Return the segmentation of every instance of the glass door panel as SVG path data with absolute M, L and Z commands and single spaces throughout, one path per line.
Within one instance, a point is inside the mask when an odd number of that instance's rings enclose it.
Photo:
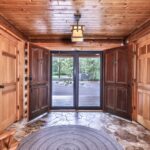
M 80 55 L 79 58 L 79 89 L 78 104 L 79 106 L 77 107 L 100 107 L 100 85 L 101 71 L 100 64 L 101 60 L 100 59 L 100 55 L 98 54 L 94 54 L 96 55 Z
M 52 57 L 52 107 L 61 107 L 59 108 L 68 107 L 74 107 L 74 89 L 73 71 L 74 61 L 73 56 L 67 55 L 63 55 L 53 54 Z

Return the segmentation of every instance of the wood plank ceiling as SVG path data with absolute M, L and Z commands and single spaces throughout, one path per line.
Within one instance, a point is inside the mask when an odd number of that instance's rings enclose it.
M 85 25 L 85 37 L 90 39 L 91 38 L 100 38 L 120 39 L 127 36 L 139 26 L 146 22 L 150 17 L 150 0 L 0 0 L 0 15 L 2 16 L 23 33 L 30 39 L 34 39 L 55 38 L 59 37 L 60 38 L 69 37 L 70 39 L 71 33 L 71 25 L 75 24 L 74 14 L 78 9 L 82 15 L 80 23 L 81 25 Z

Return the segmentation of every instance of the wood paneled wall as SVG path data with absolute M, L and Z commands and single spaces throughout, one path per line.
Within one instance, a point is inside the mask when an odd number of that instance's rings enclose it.
M 131 35 L 129 37 L 129 45 L 131 46 L 131 50 L 133 51 L 132 63 L 133 62 L 132 82 L 132 116 L 133 120 L 137 121 L 138 122 L 147 128 L 150 129 L 150 83 L 149 79 L 150 75 L 150 32 L 150 21 L 149 21 Z
M 138 57 L 137 64 L 137 121 L 146 127 L 146 128 L 150 129 L 150 33 L 142 38 L 140 38 L 137 42 L 138 46 L 137 47 L 137 53 Z

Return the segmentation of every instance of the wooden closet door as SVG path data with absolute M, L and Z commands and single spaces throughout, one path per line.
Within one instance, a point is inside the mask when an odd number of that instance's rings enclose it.
M 49 107 L 49 69 L 49 51 L 43 48 L 38 47 L 33 45 L 30 45 L 30 83 L 30 88 L 29 113 L 29 119 L 32 119 L 48 111 Z
M 2 34 L 1 36 L 0 34 L 0 131 L 1 131 L 16 121 L 17 117 L 17 41 L 12 38 L 11 36 Z
M 137 121 L 144 126 L 149 129 L 150 129 L 150 39 L 150 33 L 148 36 L 144 37 L 139 41 L 138 45 L 138 63 L 137 67 L 138 71 L 137 75 L 138 79 L 137 96 Z
M 105 111 L 116 114 L 116 115 L 121 116 L 125 118 L 130 118 L 131 112 L 130 113 L 131 106 L 130 89 L 131 91 L 128 81 L 129 72 L 128 74 L 129 69 L 128 68 L 129 64 L 128 59 L 128 49 L 125 47 L 119 47 L 121 48 L 117 48 L 109 50 L 108 50 L 104 53 L 105 65 L 105 70 L 104 79 L 105 77 L 104 85 L 105 89 L 104 94 L 105 95 L 104 106 Z

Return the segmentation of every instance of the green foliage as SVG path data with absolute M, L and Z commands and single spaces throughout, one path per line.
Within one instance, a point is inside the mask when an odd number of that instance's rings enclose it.
M 98 58 L 80 58 L 80 71 L 81 75 L 83 73 L 87 74 L 89 78 L 87 79 L 90 81 L 98 81 L 100 78 L 100 59 Z
M 89 82 L 90 81 L 96 81 L 100 80 L 100 59 L 98 58 L 81 58 L 79 59 L 80 67 L 80 74 L 87 74 Z M 53 65 L 52 69 L 53 75 L 56 78 L 57 75 L 58 77 L 59 78 L 66 76 L 71 77 L 73 76 L 73 60 L 72 58 L 62 57 L 53 57 Z
M 60 79 L 60 77 L 65 75 L 71 77 L 73 73 L 73 59 L 71 58 L 55 57 L 53 59 L 53 65 L 52 69 L 53 67 L 52 73 L 53 71 L 53 76 L 54 76 L 58 75 L 59 77 Z

